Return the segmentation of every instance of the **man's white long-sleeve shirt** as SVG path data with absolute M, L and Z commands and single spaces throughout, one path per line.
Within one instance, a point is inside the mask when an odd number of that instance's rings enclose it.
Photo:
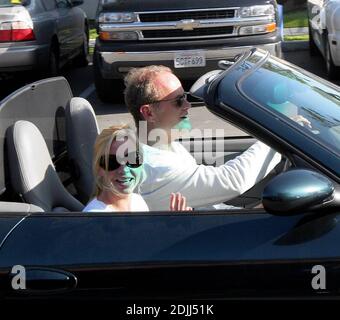
M 169 210 L 169 205 L 170 193 L 175 192 L 179 192 L 187 198 L 187 205 L 194 207 L 200 207 L 220 203 L 233 198 L 243 193 L 248 190 L 267 175 L 281 160 L 281 155 L 260 141 L 254 144 L 240 155 L 222 165 L 217 167 L 204 165 L 199 165 L 190 153 L 178 142 L 172 142 L 168 150 L 160 149 L 143 144 L 144 167 L 146 175 L 146 180 L 141 184 L 140 192 L 151 210 Z

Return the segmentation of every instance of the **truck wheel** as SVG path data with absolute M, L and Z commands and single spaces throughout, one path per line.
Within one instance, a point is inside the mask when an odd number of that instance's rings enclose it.
M 311 27 L 309 23 L 308 27 L 309 33 L 309 50 L 310 56 L 316 56 L 320 54 L 320 52 L 314 41 L 313 37 L 312 36 Z
M 328 39 L 327 37 L 325 44 L 325 53 L 326 67 L 328 78 L 332 80 L 338 79 L 340 74 L 340 67 L 335 66 L 331 54 L 330 44 L 329 43 Z
M 85 67 L 88 65 L 89 61 L 88 62 L 89 46 L 89 41 L 87 32 L 84 29 L 83 38 L 83 42 L 80 54 L 74 58 L 73 62 L 76 67 Z
M 94 72 L 94 77 L 96 90 L 97 94 L 101 101 L 105 102 L 122 103 L 124 102 L 124 87 L 123 80 L 113 79 L 104 79 L 101 74 L 98 64 L 98 58 L 95 52 L 93 58 L 94 62 L 93 66 Z

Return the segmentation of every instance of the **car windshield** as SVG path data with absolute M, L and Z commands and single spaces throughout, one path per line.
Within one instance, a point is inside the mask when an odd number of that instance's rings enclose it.
M 0 0 L 0 7 L 9 6 L 19 5 L 23 5 L 25 6 L 29 4 L 29 0 Z
M 268 60 L 265 64 L 249 75 L 241 84 L 241 88 L 248 98 L 255 101 L 285 120 L 291 121 L 292 125 L 298 126 L 308 135 L 329 149 L 336 154 L 340 154 L 340 92 L 332 87 L 312 79 L 306 75 L 294 69 L 275 60 L 275 62 Z M 308 120 L 311 124 L 301 127 L 302 123 L 292 121 L 302 117 Z

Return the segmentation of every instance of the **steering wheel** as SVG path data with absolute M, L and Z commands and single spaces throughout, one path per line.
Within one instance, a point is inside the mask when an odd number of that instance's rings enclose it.
M 282 155 L 281 161 L 267 174 L 265 178 L 256 183 L 253 187 L 240 195 L 232 199 L 225 201 L 224 204 L 231 205 L 236 207 L 249 208 L 253 208 L 257 206 L 261 201 L 262 196 L 262 192 L 265 186 L 272 178 L 280 173 L 287 171 L 291 166 L 292 164 L 288 157 Z

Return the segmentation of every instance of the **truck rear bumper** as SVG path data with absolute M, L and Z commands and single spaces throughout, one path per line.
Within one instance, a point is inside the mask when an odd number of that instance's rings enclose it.
M 237 55 L 253 47 L 254 46 L 241 46 L 239 47 L 222 47 L 214 49 L 190 50 L 158 51 L 136 52 L 100 52 L 98 57 L 97 57 L 102 76 L 106 79 L 119 79 L 124 77 L 128 70 L 134 67 L 141 67 L 149 65 L 164 65 L 169 67 L 182 79 L 192 79 L 214 69 L 218 69 L 218 60 L 228 60 L 232 59 Z M 206 59 L 206 67 L 174 68 L 174 60 L 176 53 L 189 53 L 193 51 L 197 51 L 204 52 Z M 256 47 L 269 51 L 273 55 L 281 57 L 281 42 L 274 43 L 261 45 L 256 45 Z

